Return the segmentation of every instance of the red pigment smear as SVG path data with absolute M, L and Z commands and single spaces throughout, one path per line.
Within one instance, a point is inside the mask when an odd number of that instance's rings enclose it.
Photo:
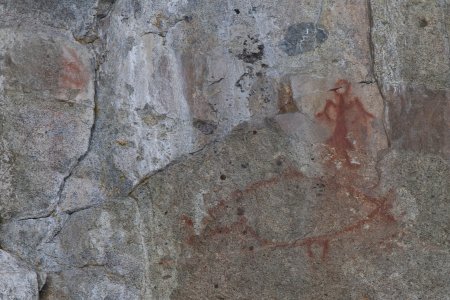
M 166 267 L 173 265 L 176 262 L 172 259 L 168 258 L 163 258 L 157 263 L 160 265 Z
M 356 166 L 351 163 L 349 152 L 356 149 L 349 137 L 350 132 L 358 144 L 363 145 L 363 137 L 360 135 L 367 132 L 367 125 L 370 120 L 374 118 L 372 114 L 366 111 L 359 98 L 353 96 L 351 85 L 347 80 L 337 80 L 335 88 L 329 90 L 334 93 L 334 100 L 327 99 L 325 106 L 322 111 L 316 114 L 316 117 L 334 128 L 332 134 L 327 141 L 328 146 L 335 149 L 336 153 L 335 159 L 344 161 L 347 166 Z
M 292 168 L 288 168 L 285 172 L 277 176 L 251 183 L 242 190 L 238 190 L 231 193 L 229 198 L 219 201 L 217 205 L 208 210 L 209 216 L 204 218 L 203 225 L 210 225 L 202 232 L 200 236 L 196 236 L 192 229 L 193 221 L 185 215 L 181 215 L 181 219 L 186 229 L 187 236 L 185 240 L 186 244 L 192 246 L 216 239 L 222 239 L 226 236 L 237 236 L 242 240 L 254 240 L 259 245 L 251 250 L 245 248 L 240 252 L 245 253 L 253 253 L 257 251 L 274 249 L 305 248 L 307 255 L 311 258 L 315 258 L 312 248 L 315 244 L 323 250 L 320 256 L 320 260 L 325 260 L 329 252 L 330 244 L 346 235 L 353 234 L 362 230 L 364 225 L 379 221 L 383 221 L 384 224 L 392 224 L 397 222 L 390 212 L 392 199 L 391 194 L 383 198 L 370 197 L 351 186 L 339 186 L 354 197 L 371 204 L 374 208 L 369 212 L 367 216 L 331 233 L 309 237 L 287 242 L 272 241 L 261 237 L 253 227 L 248 222 L 246 216 L 241 216 L 235 221 L 228 224 L 219 224 L 218 219 L 227 215 L 227 203 L 231 203 L 254 192 L 272 187 L 277 184 L 288 180 L 293 182 L 302 180 L 306 177 L 300 172 Z
M 65 47 L 61 58 L 61 62 L 62 68 L 60 72 L 59 79 L 59 83 L 60 87 L 70 89 L 75 89 L 80 90 L 86 87 L 89 77 L 88 73 L 85 67 L 81 61 L 75 50 L 70 48 Z
M 239 241 L 253 244 L 252 248 L 244 247 L 239 252 L 251 254 L 257 251 L 265 251 L 273 249 L 304 248 L 309 258 L 325 260 L 329 253 L 331 244 L 351 235 L 361 235 L 365 225 L 378 224 L 385 227 L 374 229 L 389 232 L 388 228 L 396 223 L 396 219 L 390 212 L 394 195 L 390 192 L 383 197 L 373 197 L 355 187 L 354 182 L 363 180 L 357 172 L 350 170 L 357 166 L 351 163 L 350 151 L 364 151 L 365 139 L 368 133 L 368 122 L 375 117 L 365 110 L 360 100 L 351 94 L 351 84 L 346 80 L 337 80 L 335 88 L 329 90 L 334 92 L 334 100 L 327 100 L 324 109 L 317 114 L 317 118 L 333 128 L 333 132 L 326 142 L 329 147 L 334 149 L 334 160 L 340 160 L 345 165 L 332 176 L 321 178 L 309 178 L 293 167 L 288 167 L 282 174 L 250 183 L 242 189 L 233 191 L 226 199 L 222 199 L 213 207 L 208 210 L 208 215 L 202 221 L 204 228 L 199 236 L 194 233 L 192 220 L 185 215 L 182 216 L 187 245 L 194 247 L 211 243 L 213 245 L 225 239 L 235 239 Z M 332 211 L 336 220 L 343 220 L 347 218 L 336 210 L 336 201 L 340 204 L 343 200 L 335 196 L 340 191 L 357 201 L 365 202 L 371 209 L 365 216 L 358 219 L 329 233 L 288 241 L 269 240 L 261 236 L 256 229 L 251 226 L 245 216 L 241 215 L 236 219 L 231 217 L 234 203 L 254 193 L 267 191 L 279 184 L 285 182 L 292 184 L 307 179 L 325 183 L 329 192 L 326 199 L 312 214 L 324 211 Z M 313 249 L 316 245 L 321 251 L 320 257 L 315 257 Z M 327 224 L 327 220 L 319 220 L 317 225 Z M 324 161 L 324 167 L 328 168 L 331 166 Z M 230 222 L 229 218 L 233 218 L 235 220 Z
M 183 214 L 181 217 L 182 222 L 183 220 L 184 225 L 188 227 L 193 228 L 193 226 L 194 224 L 192 219 L 187 216 Z

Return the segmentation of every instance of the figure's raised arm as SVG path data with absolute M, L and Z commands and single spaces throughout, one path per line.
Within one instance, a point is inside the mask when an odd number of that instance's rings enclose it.
M 325 118 L 326 121 L 336 121 L 336 112 L 337 106 L 332 100 L 328 99 L 327 98 L 325 105 L 325 106 L 322 111 L 318 112 L 316 115 L 317 118 Z

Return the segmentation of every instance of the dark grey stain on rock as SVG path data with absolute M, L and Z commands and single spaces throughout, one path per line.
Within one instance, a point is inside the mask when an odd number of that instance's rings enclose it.
M 315 24 L 311 22 L 303 22 L 301 23 L 295 24 L 288 27 L 284 40 L 280 44 L 280 48 L 290 56 L 298 55 L 303 53 L 308 52 L 313 50 L 321 44 L 325 42 L 328 37 L 328 32 L 324 29 L 319 27 Z
M 212 134 L 217 129 L 217 125 L 210 121 L 207 121 L 198 119 L 194 119 L 193 124 L 193 126 L 203 133 L 203 134 L 208 135 Z
M 262 59 L 264 55 L 264 45 L 255 37 L 248 36 L 248 39 L 244 40 L 243 44 L 244 48 L 243 47 L 242 53 L 238 54 L 237 57 L 247 63 L 251 63 L 252 64 Z

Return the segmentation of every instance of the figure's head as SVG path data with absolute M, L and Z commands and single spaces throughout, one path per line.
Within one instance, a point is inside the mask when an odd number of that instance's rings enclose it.
M 332 89 L 329 90 L 332 91 L 337 94 L 342 95 L 349 95 L 351 92 L 351 85 L 348 81 L 344 79 L 341 79 L 337 81 L 336 80 L 335 87 Z

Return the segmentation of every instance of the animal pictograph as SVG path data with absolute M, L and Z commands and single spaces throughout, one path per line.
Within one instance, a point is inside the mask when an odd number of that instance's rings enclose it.
M 362 189 L 359 185 L 355 187 L 355 182 L 365 180 L 357 171 L 362 166 L 353 162 L 351 154 L 355 151 L 365 151 L 367 135 L 370 134 L 369 123 L 375 116 L 367 112 L 359 98 L 352 94 L 351 84 L 346 80 L 338 80 L 332 90 L 334 99 L 327 99 L 323 110 L 316 114 L 318 120 L 331 128 L 331 134 L 324 142 L 333 154 L 331 162 L 338 162 L 342 165 L 338 168 L 328 160 L 322 162 L 323 168 L 333 170 L 320 177 L 307 177 L 291 164 L 287 163 L 283 171 L 271 177 L 248 183 L 245 187 L 234 191 L 211 207 L 202 222 L 203 228 L 200 234 L 195 232 L 193 220 L 187 215 L 182 215 L 181 223 L 184 228 L 186 247 L 212 247 L 211 251 L 215 251 L 219 255 L 229 255 L 233 253 L 249 254 L 261 251 L 269 251 L 277 249 L 304 248 L 307 256 L 313 260 L 325 261 L 336 243 L 344 241 L 359 240 L 366 241 L 366 236 L 372 236 L 374 240 L 381 242 L 396 234 L 397 221 L 391 211 L 395 195 L 390 192 L 382 196 L 372 188 Z M 316 233 L 288 240 L 268 238 L 264 235 L 243 207 L 251 202 L 273 194 L 280 188 L 288 188 L 302 185 L 311 195 L 313 186 L 320 186 L 322 190 L 315 200 L 318 204 L 308 212 L 314 221 L 310 226 L 316 228 Z M 279 192 L 283 197 L 296 197 L 289 193 Z M 359 210 L 358 214 L 350 215 L 349 210 Z M 298 199 L 297 205 L 301 205 L 303 199 Z M 255 206 L 248 205 L 252 210 Z M 278 218 L 284 218 L 281 214 Z

